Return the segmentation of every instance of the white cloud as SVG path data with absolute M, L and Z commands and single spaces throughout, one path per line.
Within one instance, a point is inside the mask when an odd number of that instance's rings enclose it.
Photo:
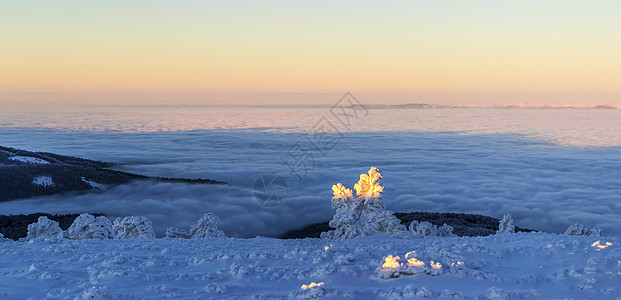
M 289 229 L 316 222 L 329 220 L 334 212 L 330 209 L 331 186 L 338 182 L 351 186 L 357 177 L 371 166 L 379 166 L 384 176 L 386 208 L 398 212 L 417 211 L 441 211 L 479 213 L 496 217 L 511 213 L 517 226 L 562 233 L 570 225 L 576 222 L 591 226 L 601 226 L 605 234 L 621 234 L 621 155 L 618 147 L 582 147 L 560 146 L 514 134 L 485 134 L 398 132 L 351 132 L 325 157 L 315 151 L 316 164 L 299 184 L 282 164 L 281 157 L 297 142 L 306 141 L 301 133 L 268 133 L 258 130 L 203 130 L 178 132 L 126 133 L 67 133 L 44 130 L 5 128 L 0 130 L 0 140 L 3 145 L 30 150 L 46 151 L 126 164 L 120 169 L 143 174 L 172 177 L 210 178 L 230 182 L 232 186 L 212 186 L 143 182 L 115 187 L 105 192 L 80 195 L 63 195 L 0 203 L 1 213 L 42 212 L 68 213 L 73 212 L 102 212 L 111 216 L 144 215 L 152 220 L 156 233 L 161 236 L 167 226 L 187 227 L 208 211 L 220 216 L 219 227 L 229 236 L 278 235 Z M 288 197 L 279 207 L 263 208 L 253 199 L 251 187 L 255 179 L 263 173 L 280 173 L 287 177 L 289 188 Z

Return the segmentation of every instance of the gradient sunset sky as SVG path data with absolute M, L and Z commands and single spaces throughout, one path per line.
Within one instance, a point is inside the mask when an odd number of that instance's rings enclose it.
M 621 104 L 621 1 L 497 1 L 198 1 L 90 1 L 78 0 L 33 1 L 3 1 L 0 6 L 0 102 L 141 103 L 250 103 L 259 104 L 292 103 L 331 104 L 346 90 L 366 99 L 366 103 L 396 103 L 419 102 L 443 104 L 482 103 L 572 103 Z

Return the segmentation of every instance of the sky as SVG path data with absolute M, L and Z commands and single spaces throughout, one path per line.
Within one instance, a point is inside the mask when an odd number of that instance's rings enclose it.
M 94 104 L 120 103 L 227 104 L 332 104 L 347 90 L 363 98 L 365 103 L 389 104 L 410 103 L 454 104 L 477 103 L 568 103 L 621 104 L 621 1 L 491 1 L 206 1 L 183 0 L 179 1 L 91 1 L 73 0 L 41 1 L 4 1 L 0 5 L 0 103 L 58 102 Z

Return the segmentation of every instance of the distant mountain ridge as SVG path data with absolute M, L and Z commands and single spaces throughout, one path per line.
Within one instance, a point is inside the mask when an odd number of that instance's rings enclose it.
M 620 106 L 607 104 L 569 104 L 565 105 L 559 104 L 499 104 L 492 105 L 472 104 L 452 104 L 448 105 L 420 103 L 408 103 L 404 104 L 375 104 L 363 105 L 367 109 L 430 109 L 464 108 L 483 108 L 506 109 L 612 109 L 612 110 L 621 108 Z M 355 108 L 349 105 L 353 110 Z
M 169 182 L 181 182 L 195 184 L 227 184 L 224 182 L 208 179 L 167 178 L 146 176 L 108 169 L 116 164 L 44 152 L 33 152 L 0 146 L 0 202 L 45 195 L 50 195 L 62 192 L 79 191 L 105 190 L 107 186 L 111 186 L 128 183 L 134 180 L 149 180 Z

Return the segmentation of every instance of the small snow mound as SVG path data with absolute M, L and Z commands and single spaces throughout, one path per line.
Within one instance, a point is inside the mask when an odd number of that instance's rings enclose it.
M 601 229 L 597 227 L 593 228 L 589 228 L 581 224 L 575 223 L 567 228 L 565 235 L 576 236 L 601 236 L 602 234 Z
M 153 230 L 152 223 L 148 218 L 141 216 L 130 216 L 128 217 L 120 218 L 120 217 L 115 220 L 113 224 L 113 228 L 117 234 L 117 239 L 129 239 L 152 238 L 156 238 Z
M 92 286 L 87 289 L 81 294 L 77 295 L 74 299 L 74 300 L 85 299 L 105 299 L 109 298 L 104 288 L 100 287 Z
M 292 296 L 296 297 L 299 299 L 315 299 L 320 298 L 329 294 L 331 290 L 330 286 L 322 282 L 316 283 L 312 281 L 309 285 L 306 284 L 302 285 L 299 291 L 293 293 Z
M 509 294 L 504 290 L 500 288 L 496 287 L 491 287 L 488 291 L 488 296 L 487 294 L 488 299 L 493 300 L 502 300 L 509 299 Z
M 412 221 L 409 226 L 408 229 L 412 235 L 425 237 L 430 236 L 434 236 L 445 237 L 456 236 L 453 232 L 454 228 L 447 224 L 443 224 L 442 226 L 438 227 L 434 225 L 429 222 L 425 221 L 419 223 L 418 221 Z
M 60 227 L 59 228 L 59 223 L 44 216 L 40 216 L 37 222 L 28 225 L 27 230 L 28 230 L 26 240 L 40 239 L 61 238 L 62 236 L 62 231 Z
M 414 257 L 416 252 L 417 251 L 409 251 L 404 257 L 389 255 L 384 258 L 383 264 L 376 269 L 375 277 L 379 279 L 387 279 L 396 278 L 405 275 L 411 275 L 424 274 L 432 276 L 437 276 L 443 274 L 443 267 L 441 263 L 432 260 L 427 263 Z M 459 264 L 457 267 L 460 268 Z
M 104 216 L 95 217 L 92 215 L 85 213 L 77 217 L 72 224 L 66 231 L 66 237 L 74 240 L 97 239 L 112 239 L 114 236 L 114 232 L 112 222 Z
M 372 167 L 367 174 L 360 174 L 360 180 L 353 186 L 356 192 L 354 197 L 352 190 L 347 188 L 340 183 L 336 184 L 332 188 L 334 196 L 331 201 L 331 205 L 335 212 L 333 219 L 329 223 L 330 227 L 335 229 L 321 233 L 321 238 L 334 239 L 350 239 L 362 236 L 366 236 L 378 234 L 399 235 L 406 232 L 405 226 L 401 225 L 399 219 L 395 217 L 391 211 L 385 210 L 385 206 L 382 200 L 382 195 L 384 188 L 382 185 L 382 176 L 378 168 Z
M 171 238 L 190 238 L 194 239 L 213 238 L 224 238 L 225 236 L 224 232 L 217 229 L 217 225 L 219 218 L 215 214 L 211 213 L 205 213 L 197 222 L 197 224 L 191 226 L 189 232 L 182 230 L 174 228 L 168 228 L 166 232 L 166 237 Z
M 224 285 L 217 283 L 207 285 L 204 289 L 205 291 L 211 293 L 215 293 L 223 295 L 223 294 L 227 293 L 227 287 Z
M 428 288 L 423 286 L 423 287 L 420 288 L 416 294 L 417 296 L 425 298 L 429 298 L 434 297 L 434 293 Z
M 39 158 L 27 156 L 10 156 L 9 159 L 26 163 L 33 164 L 50 164 L 50 162 Z
M 38 176 L 33 179 L 32 184 L 38 185 L 43 187 L 45 188 L 54 186 L 54 184 L 53 179 L 49 176 Z
M 505 214 L 502 219 L 499 223 L 499 228 L 496 233 L 497 234 L 508 234 L 515 233 L 515 229 L 514 222 L 511 215 L 509 214 Z

